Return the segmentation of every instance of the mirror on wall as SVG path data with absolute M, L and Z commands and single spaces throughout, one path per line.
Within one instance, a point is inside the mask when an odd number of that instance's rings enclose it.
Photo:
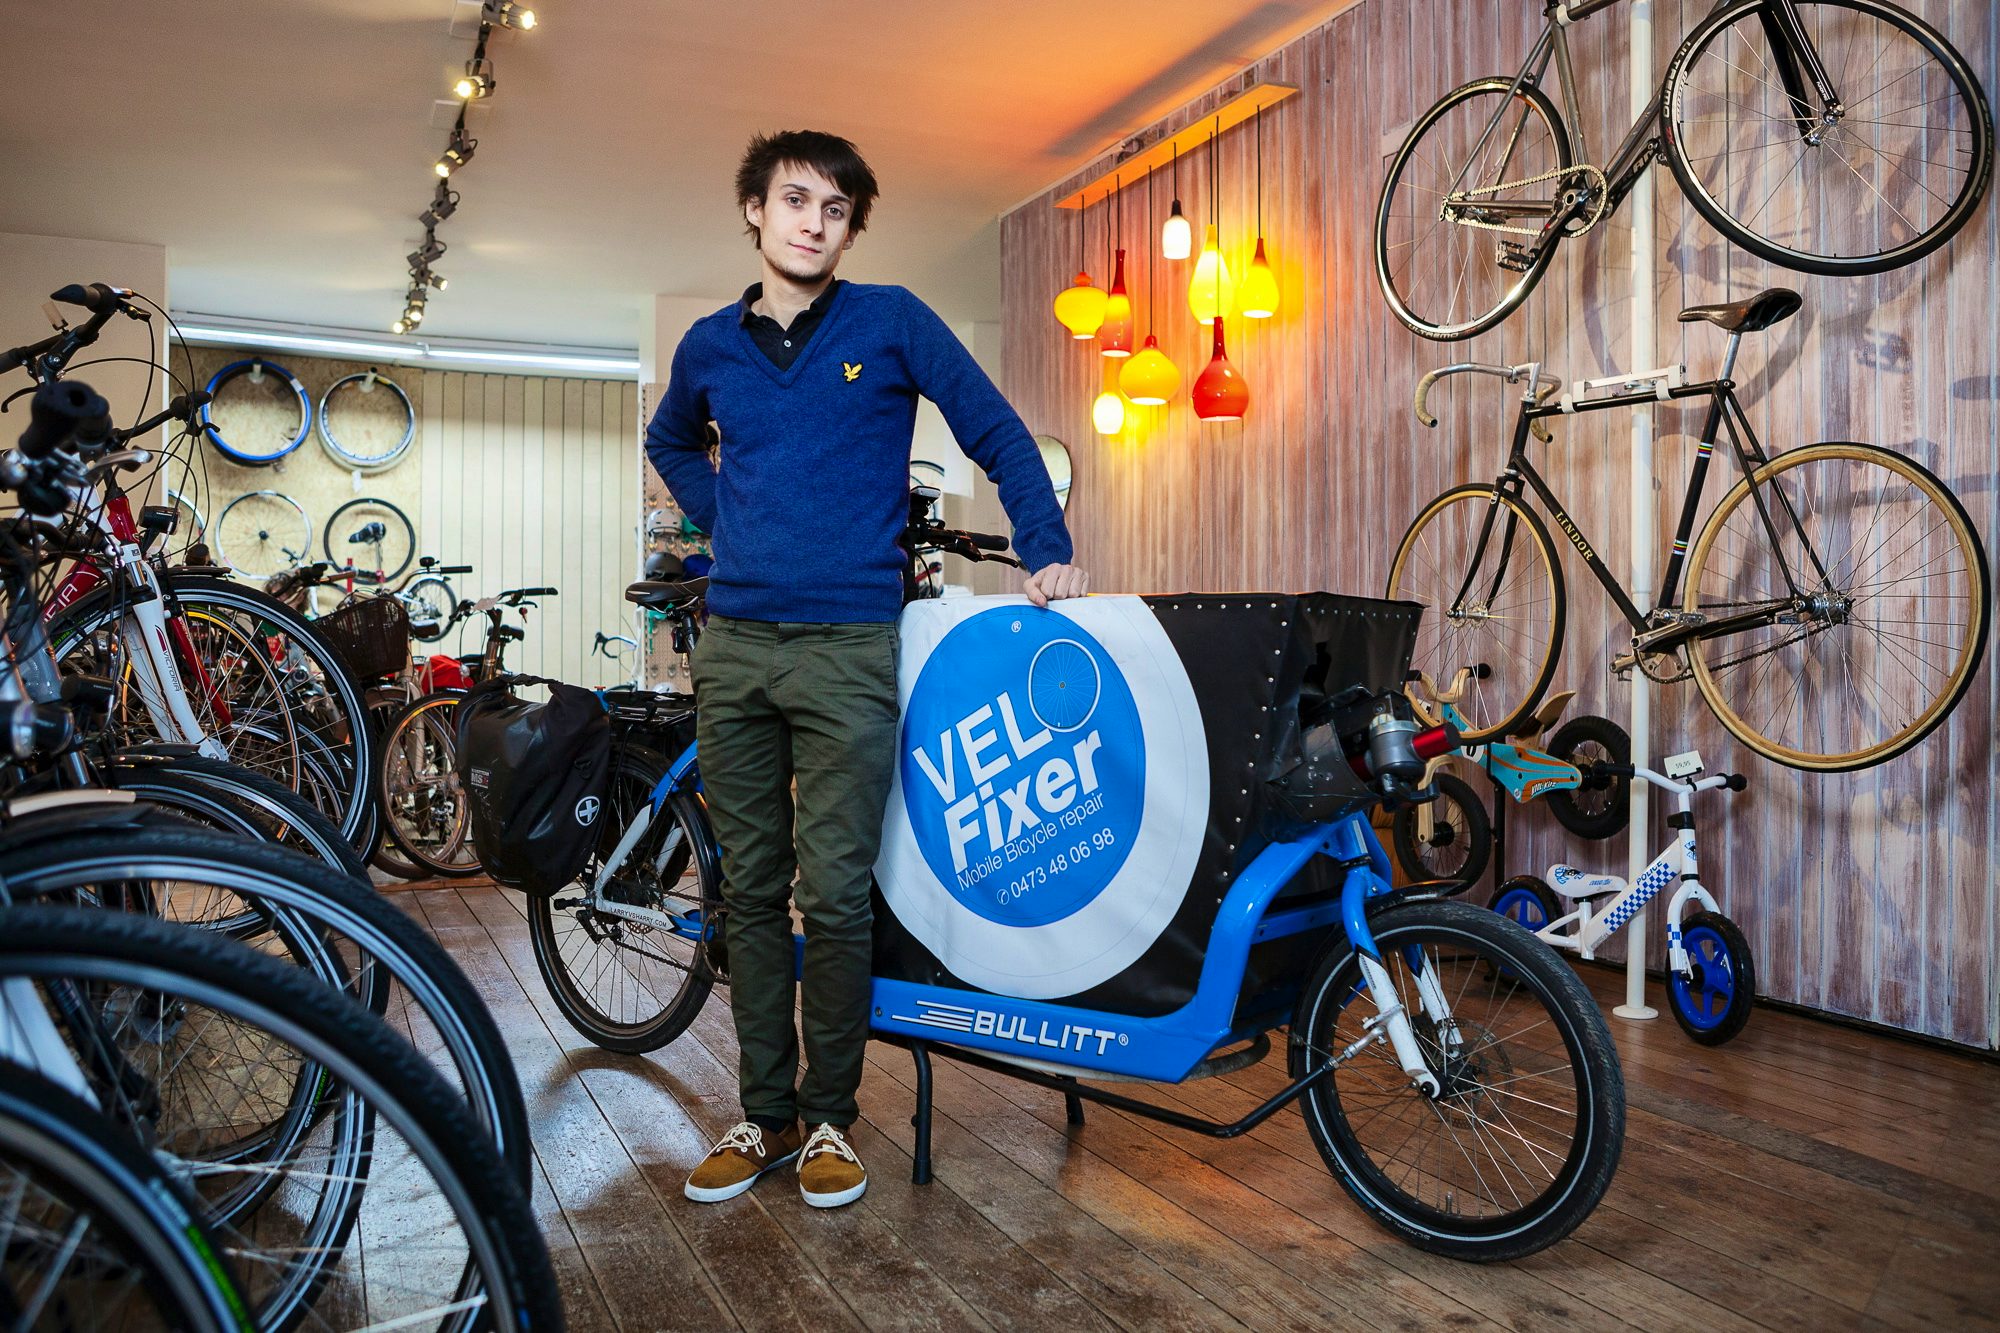
M 1066 509 L 1070 494 L 1073 476 L 1072 461 L 1066 445 L 1054 436 L 1043 434 L 1035 437 L 1043 462 L 1049 472 L 1059 506 Z

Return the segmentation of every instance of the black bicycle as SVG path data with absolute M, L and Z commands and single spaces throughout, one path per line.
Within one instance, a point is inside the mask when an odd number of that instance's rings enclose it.
M 1742 336 L 1788 319 L 1802 304 L 1796 293 L 1774 288 L 1742 302 L 1688 308 L 1679 319 L 1712 322 L 1730 333 L 1720 376 L 1691 384 L 1681 366 L 1577 384 L 1568 394 L 1535 363 L 1506 367 L 1464 362 L 1425 375 L 1416 392 L 1416 414 L 1433 427 L 1424 399 L 1440 377 L 1476 371 L 1526 385 L 1506 465 L 1493 483 L 1458 486 L 1428 503 L 1407 530 L 1392 566 L 1386 595 L 1428 606 L 1411 665 L 1444 682 L 1467 670 L 1471 684 L 1460 704 L 1468 744 L 1503 736 L 1535 708 L 1557 667 L 1567 609 L 1555 544 L 1525 495 L 1531 489 L 1633 629 L 1632 645 L 1612 665 L 1665 683 L 1691 679 L 1720 722 L 1743 743 L 1781 765 L 1834 772 L 1876 765 L 1911 748 L 1939 725 L 1961 699 L 1981 658 L 1990 616 L 1990 579 L 1983 548 L 1966 510 L 1945 484 L 1921 465 L 1890 450 L 1858 442 L 1820 442 L 1768 457 L 1748 422 L 1730 377 Z M 1565 415 L 1690 400 L 1709 405 L 1654 609 L 1643 613 L 1533 465 L 1528 441 L 1552 439 L 1545 423 Z M 1694 533 L 1713 448 L 1724 438 L 1743 472 Z
M 1654 99 L 1603 166 L 1595 165 L 1586 143 L 1565 29 L 1620 0 L 1545 0 L 1546 27 L 1515 75 L 1480 78 L 1455 89 L 1419 117 L 1390 164 L 1378 209 L 1374 244 L 1378 281 L 1394 313 L 1413 331 L 1438 341 L 1466 338 L 1497 325 L 1521 304 L 1546 270 L 1560 241 L 1586 233 L 1615 211 L 1653 160 L 1664 157 L 1692 206 L 1729 241 L 1762 258 L 1799 271 L 1835 275 L 1875 274 L 1911 263 L 1944 245 L 1967 223 L 1991 181 L 1993 125 L 1985 96 L 1965 59 L 1934 28 L 1885 0 L 1721 0 L 1680 46 Z M 1559 115 L 1542 84 L 1554 63 L 1567 116 Z

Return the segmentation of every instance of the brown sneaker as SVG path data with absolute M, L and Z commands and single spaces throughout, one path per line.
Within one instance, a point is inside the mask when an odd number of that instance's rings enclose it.
M 773 1134 L 748 1121 L 732 1126 L 685 1181 L 684 1194 L 690 1200 L 707 1203 L 723 1201 L 748 1191 L 762 1175 L 793 1160 L 800 1152 L 800 1132 L 796 1124 Z
M 800 1156 L 798 1169 L 801 1194 L 807 1204 L 821 1209 L 850 1204 L 864 1193 L 867 1183 L 866 1171 L 839 1127 L 820 1123 L 806 1141 Z

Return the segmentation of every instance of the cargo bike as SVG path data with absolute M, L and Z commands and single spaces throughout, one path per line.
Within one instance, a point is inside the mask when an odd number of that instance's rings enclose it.
M 1625 1103 L 1620 1068 L 1600 1010 L 1570 968 L 1515 921 L 1449 899 L 1462 885 L 1447 880 L 1397 885 L 1369 818 L 1376 806 L 1418 799 L 1427 758 L 1456 743 L 1448 729 L 1419 724 L 1401 693 L 1420 605 L 1320 594 L 1088 598 L 1036 608 L 1020 597 L 915 598 L 901 618 L 902 743 L 876 873 L 872 1037 L 908 1049 L 915 1063 L 914 1181 L 931 1179 L 932 1059 L 947 1058 L 1063 1093 L 1074 1124 L 1088 1101 L 1220 1139 L 1244 1135 L 1294 1101 L 1335 1180 L 1388 1230 L 1424 1249 L 1471 1261 L 1519 1258 L 1568 1235 L 1603 1197 L 1621 1153 Z M 612 745 L 601 816 L 583 872 L 526 903 L 535 955 L 552 998 L 575 1029 L 605 1049 L 638 1054 L 679 1038 L 729 969 L 720 855 L 705 813 L 690 695 L 602 690 Z M 1239 1120 L 1217 1123 L 1149 1102 L 1123 1084 L 1174 1084 L 1258 1062 L 1276 1031 L 1286 1043 L 1286 1086 Z M 635 583 L 627 599 L 662 614 L 683 651 L 698 637 L 706 581 Z M 967 558 L 992 558 L 995 540 L 930 524 L 921 539 Z

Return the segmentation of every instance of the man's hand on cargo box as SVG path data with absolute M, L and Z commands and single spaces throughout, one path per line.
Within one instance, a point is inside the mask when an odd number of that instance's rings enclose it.
M 1050 601 L 1084 596 L 1088 591 L 1089 575 L 1079 567 L 1068 564 L 1051 564 L 1031 574 L 1024 585 L 1024 592 L 1033 604 L 1039 607 L 1047 605 Z

